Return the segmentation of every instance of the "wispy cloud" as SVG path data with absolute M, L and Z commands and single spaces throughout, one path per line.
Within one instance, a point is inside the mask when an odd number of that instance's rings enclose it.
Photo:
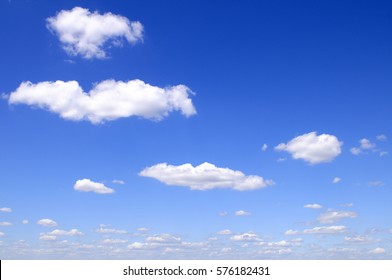
M 320 215 L 317 219 L 320 223 L 326 224 L 330 223 L 334 223 L 342 219 L 347 218 L 355 218 L 357 217 L 357 213 L 356 212 L 348 211 L 327 211 L 327 212 Z
M 323 207 L 319 204 L 307 204 L 303 206 L 305 207 L 303 208 L 315 209 L 319 209 Z

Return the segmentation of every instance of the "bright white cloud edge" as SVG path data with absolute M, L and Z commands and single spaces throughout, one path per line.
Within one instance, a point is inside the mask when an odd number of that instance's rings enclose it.
M 74 183 L 74 188 L 76 191 L 85 192 L 92 192 L 100 194 L 110 194 L 114 192 L 114 190 L 108 187 L 101 183 L 91 181 L 90 179 L 80 179 L 82 180 L 77 180 L 75 184 Z

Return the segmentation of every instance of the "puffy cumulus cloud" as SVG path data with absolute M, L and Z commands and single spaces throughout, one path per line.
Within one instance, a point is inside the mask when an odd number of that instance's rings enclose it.
M 311 132 L 294 138 L 287 143 L 281 143 L 274 148 L 279 151 L 285 151 L 290 153 L 294 159 L 300 159 L 304 160 L 312 165 L 321 163 L 330 162 L 341 153 L 341 148 L 342 142 L 339 141 L 336 136 L 327 134 L 323 134 L 319 135 L 315 132 Z
M 62 44 L 64 49 L 69 55 L 74 56 L 79 55 L 87 59 L 97 58 L 102 59 L 107 56 L 104 47 L 108 45 L 113 46 L 120 46 L 124 40 L 132 44 L 142 40 L 143 36 L 143 25 L 137 21 L 131 22 L 125 17 L 119 15 L 115 15 L 111 13 L 100 14 L 97 12 L 90 12 L 87 8 L 76 7 L 71 10 L 62 10 L 55 16 L 47 19 L 47 28 L 57 36 Z
M 318 209 L 322 208 L 322 206 L 318 204 L 308 204 L 304 205 L 304 208 L 314 209 Z
M 382 254 L 386 252 L 386 250 L 384 248 L 378 247 L 376 248 L 375 249 L 370 251 L 371 253 L 376 254 Z
M 339 177 L 335 177 L 332 182 L 334 184 L 336 184 L 340 182 L 341 180 L 341 178 Z
M 344 226 L 326 226 L 328 227 L 322 226 L 324 227 L 315 227 L 311 229 L 306 229 L 302 232 L 305 234 L 336 234 L 345 233 L 346 231 L 346 227 Z
M 192 93 L 188 87 L 180 85 L 164 88 L 149 85 L 138 79 L 125 82 L 112 80 L 102 81 L 96 84 L 88 93 L 84 92 L 77 81 L 57 81 L 55 82 L 47 81 L 34 84 L 30 82 L 24 82 L 13 92 L 9 96 L 8 100 L 9 104 L 24 104 L 45 109 L 60 115 L 63 119 L 75 121 L 87 120 L 94 124 L 98 124 L 106 121 L 110 121 L 122 118 L 135 116 L 155 120 L 161 120 L 166 117 L 173 111 L 179 111 L 187 117 L 196 114 L 196 111 L 189 96 Z
M 320 223 L 326 224 L 330 223 L 328 224 L 334 223 L 344 218 L 355 218 L 357 217 L 357 213 L 356 212 L 348 211 L 328 211 L 325 213 L 320 215 L 317 219 Z
M 68 230 L 70 231 L 56 229 L 49 233 L 47 233 L 47 235 L 62 236 L 79 236 L 83 235 L 83 233 L 76 229 L 74 229 Z
M 257 234 L 250 232 L 241 234 L 237 235 L 233 235 L 231 238 L 230 236 L 230 240 L 237 241 L 260 241 L 260 239 Z
M 0 212 L 8 212 L 8 213 L 12 212 L 12 209 L 8 207 L 2 207 L 1 209 L 0 207 Z
M 8 222 L 0 222 L 0 226 L 12 226 L 12 223 Z
M 57 226 L 57 222 L 53 221 L 55 220 L 47 219 L 41 219 L 36 223 L 39 225 L 45 226 L 48 227 L 53 227 Z
M 265 180 L 261 177 L 253 175 L 247 176 L 239 171 L 232 170 L 228 168 L 219 168 L 212 164 L 206 162 L 195 167 L 190 164 L 185 164 L 178 166 L 169 165 L 166 163 L 161 163 L 144 169 L 138 174 L 141 176 L 154 178 L 168 185 L 183 186 L 188 187 L 192 190 L 208 190 L 218 188 L 229 188 L 240 191 L 260 189 L 275 183 L 271 180 Z
M 131 249 L 142 249 L 147 247 L 149 246 L 145 243 L 137 242 L 133 242 L 132 244 L 128 245 L 128 248 Z
M 243 210 L 240 210 L 235 212 L 235 216 L 247 216 L 251 215 L 251 213 Z
M 353 155 L 357 155 L 361 154 L 362 150 L 360 148 L 354 147 L 350 149 L 350 151 Z
M 232 230 L 227 229 L 217 232 L 218 235 L 230 235 L 234 232 L 230 231 Z
M 361 149 L 364 149 L 365 150 L 374 148 L 376 145 L 369 140 L 365 138 L 364 138 L 360 140 L 359 141 Z
M 88 179 L 81 179 L 76 182 L 74 186 L 74 189 L 81 192 L 94 192 L 100 194 L 109 194 L 114 192 L 114 190 L 105 186 L 104 184 L 100 183 L 94 182 Z

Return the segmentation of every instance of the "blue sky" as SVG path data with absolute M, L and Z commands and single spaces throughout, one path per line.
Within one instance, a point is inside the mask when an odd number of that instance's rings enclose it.
M 390 80 L 392 60 L 392 4 L 386 1 L 216 1 L 44 1 L 0 0 L 0 94 L 0 171 L 0 259 L 349 259 L 392 259 L 391 125 L 392 85 Z

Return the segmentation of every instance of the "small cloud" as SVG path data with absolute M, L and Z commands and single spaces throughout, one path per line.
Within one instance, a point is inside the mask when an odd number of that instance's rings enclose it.
M 235 212 L 235 216 L 246 216 L 251 215 L 251 213 L 243 210 L 240 210 Z
M 385 185 L 386 184 L 382 181 L 372 181 L 368 182 L 368 185 L 374 187 L 380 187 Z
M 37 224 L 40 225 L 48 227 L 53 227 L 57 226 L 57 222 L 54 221 L 50 219 L 42 219 L 38 221 Z
M 126 183 L 122 180 L 113 180 L 112 183 L 117 184 L 123 185 Z
M 146 243 L 135 242 L 129 245 L 128 246 L 129 249 L 142 249 L 146 247 L 147 246 Z
M 372 241 L 372 239 L 370 239 L 370 238 L 366 236 L 357 235 L 355 236 L 347 236 L 343 239 L 347 242 L 354 243 L 366 243 Z
M 154 242 L 163 243 L 180 242 L 182 238 L 174 236 L 170 234 L 158 234 L 160 235 L 156 235 L 148 237 L 146 239 L 147 242 Z
M 12 226 L 12 223 L 8 222 L 0 222 L 0 226 Z
M 389 153 L 386 151 L 381 151 L 379 154 L 380 157 L 387 155 Z
M 61 236 L 79 236 L 83 235 L 83 233 L 76 229 L 72 229 L 68 231 L 64 230 L 60 230 L 56 229 L 49 233 L 47 233 L 48 235 Z
M 387 140 L 387 136 L 383 134 L 379 135 L 376 137 L 378 141 L 386 141 Z
M 304 208 L 314 209 L 318 209 L 322 208 L 322 206 L 318 204 L 308 204 L 304 205 Z
M 287 161 L 287 158 L 279 158 L 278 157 L 277 162 L 282 162 Z
M 220 211 L 218 215 L 223 217 L 228 215 L 228 212 L 224 211 L 221 212 Z
M 234 241 L 260 241 L 260 239 L 257 234 L 249 232 L 250 233 L 246 233 L 232 236 L 232 237 L 229 238 Z
M 7 207 L 2 207 L 4 208 L 0 208 L 0 212 L 8 212 L 8 213 L 12 212 L 12 209 Z
M 295 235 L 300 233 L 301 232 L 294 230 L 290 229 L 288 230 L 283 234 L 288 235 Z
M 145 227 L 140 227 L 136 229 L 137 231 L 144 232 L 149 231 L 149 229 Z
M 27 223 L 28 225 L 29 221 L 25 219 L 25 220 L 22 221 L 22 224 L 26 225 Z
M 356 212 L 344 211 L 328 211 L 325 213 L 320 215 L 317 219 L 320 223 L 326 224 L 330 223 L 334 223 L 344 218 L 355 218 L 357 217 L 357 213 Z
M 128 243 L 128 240 L 124 239 L 106 239 L 102 241 L 102 243 L 107 244 L 121 244 Z
M 2 232 L 0 232 L 0 237 L 2 237 L 6 235 Z
M 336 136 L 327 134 L 323 134 L 319 135 L 315 132 L 311 132 L 294 138 L 287 143 L 281 143 L 275 147 L 276 150 L 289 152 L 292 156 L 293 159 L 301 159 L 307 162 L 312 165 L 322 163 L 326 163 L 331 161 L 338 156 L 341 152 L 341 147 L 343 143 L 338 140 Z
M 54 241 L 58 238 L 56 236 L 43 234 L 43 235 L 40 236 L 39 239 L 45 241 Z
M 83 179 L 77 181 L 74 186 L 74 189 L 81 192 L 94 192 L 100 194 L 109 194 L 114 192 L 114 190 L 105 186 L 104 184 L 91 181 L 90 179 Z
M 346 207 L 353 207 L 354 205 L 354 203 L 349 203 L 347 204 L 342 204 L 339 206 Z
M 373 143 L 369 140 L 365 138 L 364 138 L 360 140 L 360 145 L 361 149 L 362 149 L 366 150 L 375 148 L 376 144 Z
M 375 249 L 370 251 L 370 253 L 375 254 L 382 254 L 386 252 L 386 250 L 384 248 L 378 247 L 376 248 Z
M 268 149 L 268 145 L 267 144 L 263 144 L 262 149 L 263 153 L 264 152 Z
M 118 234 L 125 234 L 128 232 L 125 230 L 121 230 L 109 228 L 100 228 L 95 231 L 98 233 L 112 234 L 110 233 Z
M 350 149 L 350 152 L 354 155 L 358 155 L 362 152 L 360 148 L 354 147 Z
M 341 180 L 341 178 L 339 177 L 335 177 L 332 182 L 334 184 L 339 183 Z
M 218 235 L 230 235 L 234 232 L 230 231 L 232 230 L 227 229 L 217 232 Z
M 338 234 L 346 232 L 346 227 L 344 226 L 331 226 L 327 227 L 315 227 L 311 229 L 306 229 L 302 232 L 305 234 Z

